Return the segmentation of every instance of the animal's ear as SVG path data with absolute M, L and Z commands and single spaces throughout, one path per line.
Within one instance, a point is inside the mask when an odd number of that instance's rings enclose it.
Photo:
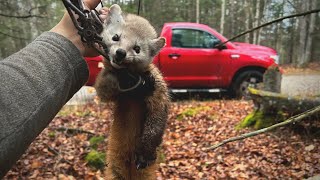
M 150 47 L 151 51 L 150 52 L 151 56 L 156 56 L 159 52 L 165 45 L 166 43 L 166 39 L 163 37 L 159 37 L 159 38 L 151 40 Z
M 114 4 L 110 7 L 109 11 L 112 15 L 115 14 L 121 14 L 121 9 L 119 5 L 115 4 Z
M 107 24 L 116 23 L 121 23 L 123 22 L 122 11 L 120 6 L 116 4 L 113 4 L 109 9 L 108 18 L 103 22 Z

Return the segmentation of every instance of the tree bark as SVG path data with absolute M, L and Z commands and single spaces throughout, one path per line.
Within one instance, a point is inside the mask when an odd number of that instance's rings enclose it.
M 305 53 L 305 63 L 309 63 L 311 60 L 311 53 L 313 42 L 313 35 L 315 27 L 316 14 L 311 14 L 310 17 L 309 23 L 308 27 L 309 26 L 307 34 L 307 39 Z M 317 7 L 317 1 L 319 0 L 311 0 L 311 7 L 308 8 L 312 9 L 313 7 Z
M 300 47 L 299 48 L 298 65 L 299 67 L 303 67 L 306 66 L 307 60 L 306 55 L 307 47 L 307 43 L 308 37 L 307 39 L 308 31 L 307 22 L 310 16 L 302 16 L 304 17 L 300 17 L 299 22 L 300 33 L 299 34 L 299 43 Z M 311 0 L 307 0 L 303 3 L 302 4 L 302 12 L 307 11 Z
M 230 26 L 229 30 L 230 34 L 234 35 L 235 33 L 235 27 L 234 29 L 235 25 L 235 15 L 236 17 L 235 12 L 235 1 L 233 0 L 231 0 L 230 3 L 229 13 L 230 17 Z
M 220 33 L 223 34 L 224 34 L 224 30 L 225 18 L 225 12 L 226 14 L 225 10 L 226 12 L 225 6 L 226 8 L 226 4 L 225 0 L 222 0 L 221 9 L 221 13 L 220 28 Z
M 199 0 L 196 0 L 196 23 L 199 23 L 200 16 L 198 15 L 200 14 L 199 11 L 200 10 L 199 5 Z
M 245 11 L 245 25 L 246 29 L 250 29 L 252 28 L 251 23 L 251 14 L 249 8 L 250 10 L 250 3 L 249 5 L 248 0 L 245 0 L 244 2 L 244 6 L 246 10 Z M 245 37 L 245 42 L 250 43 L 251 43 L 251 41 L 250 34 L 246 34 Z
M 254 23 L 254 27 L 256 27 L 260 25 L 260 6 L 261 0 L 257 0 L 256 3 L 256 7 L 255 7 L 256 9 Z M 259 29 L 255 31 L 254 30 L 253 43 L 256 44 L 257 44 L 258 40 L 259 33 Z

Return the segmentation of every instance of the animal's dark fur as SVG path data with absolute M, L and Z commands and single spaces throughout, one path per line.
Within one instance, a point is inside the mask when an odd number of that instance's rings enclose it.
M 156 161 L 157 156 L 156 149 L 161 143 L 168 116 L 169 97 L 167 87 L 160 72 L 151 62 L 153 57 L 161 48 L 164 44 L 161 39 L 157 39 L 157 44 L 162 43 L 162 46 L 152 43 L 156 38 L 154 30 L 151 32 L 146 32 L 146 36 L 139 34 L 139 42 L 150 44 L 146 46 L 141 43 L 141 47 L 150 47 L 145 50 L 147 55 L 140 57 L 138 52 L 136 59 L 141 58 L 138 60 L 149 62 L 144 68 L 135 68 L 139 66 L 139 61 L 133 61 L 127 64 L 131 68 L 120 69 L 114 68 L 108 60 L 104 61 L 105 68 L 98 76 L 95 87 L 98 95 L 102 101 L 110 101 L 114 103 L 114 108 L 113 115 L 114 119 L 108 139 L 107 164 L 106 177 L 112 179 L 155 179 Z M 134 85 L 136 81 L 130 78 L 128 72 L 136 77 L 141 76 L 144 83 L 132 91 L 124 92 L 119 91 L 119 86 Z M 152 29 L 150 24 L 146 24 L 146 20 L 139 19 L 134 23 L 139 23 L 140 20 L 149 27 L 139 27 L 146 29 Z M 136 35 L 130 30 L 130 36 Z M 130 21 L 136 19 L 132 15 Z M 126 35 L 124 29 L 122 34 Z M 130 45 L 127 51 L 130 51 Z M 124 28 L 131 27 L 126 26 Z

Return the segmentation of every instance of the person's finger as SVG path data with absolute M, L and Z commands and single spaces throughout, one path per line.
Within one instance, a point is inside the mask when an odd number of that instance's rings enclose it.
M 102 1 L 100 0 L 84 0 L 84 2 L 85 6 L 89 8 L 90 9 L 95 9 L 95 7 Z
M 99 14 L 101 14 L 99 16 L 102 21 L 106 20 L 108 16 L 109 10 L 109 8 L 105 7 L 103 7 L 103 8 L 99 10 Z
M 103 8 L 99 9 L 99 13 L 102 14 L 108 14 L 109 12 L 109 8 L 107 7 L 101 7 Z

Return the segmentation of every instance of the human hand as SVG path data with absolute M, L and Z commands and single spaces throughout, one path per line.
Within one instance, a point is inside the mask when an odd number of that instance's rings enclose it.
M 94 56 L 99 55 L 94 49 L 90 47 L 85 43 L 84 44 L 81 40 L 80 34 L 79 36 L 78 31 L 75 27 L 71 19 L 71 18 L 67 12 L 66 11 L 64 15 L 58 24 L 49 31 L 57 33 L 65 37 L 71 41 L 79 50 L 82 56 Z M 100 0 L 85 0 L 83 1 L 86 7 L 90 9 L 94 9 L 100 2 Z M 103 21 L 107 18 L 109 10 L 105 7 L 100 10 L 99 11 L 101 20 Z

